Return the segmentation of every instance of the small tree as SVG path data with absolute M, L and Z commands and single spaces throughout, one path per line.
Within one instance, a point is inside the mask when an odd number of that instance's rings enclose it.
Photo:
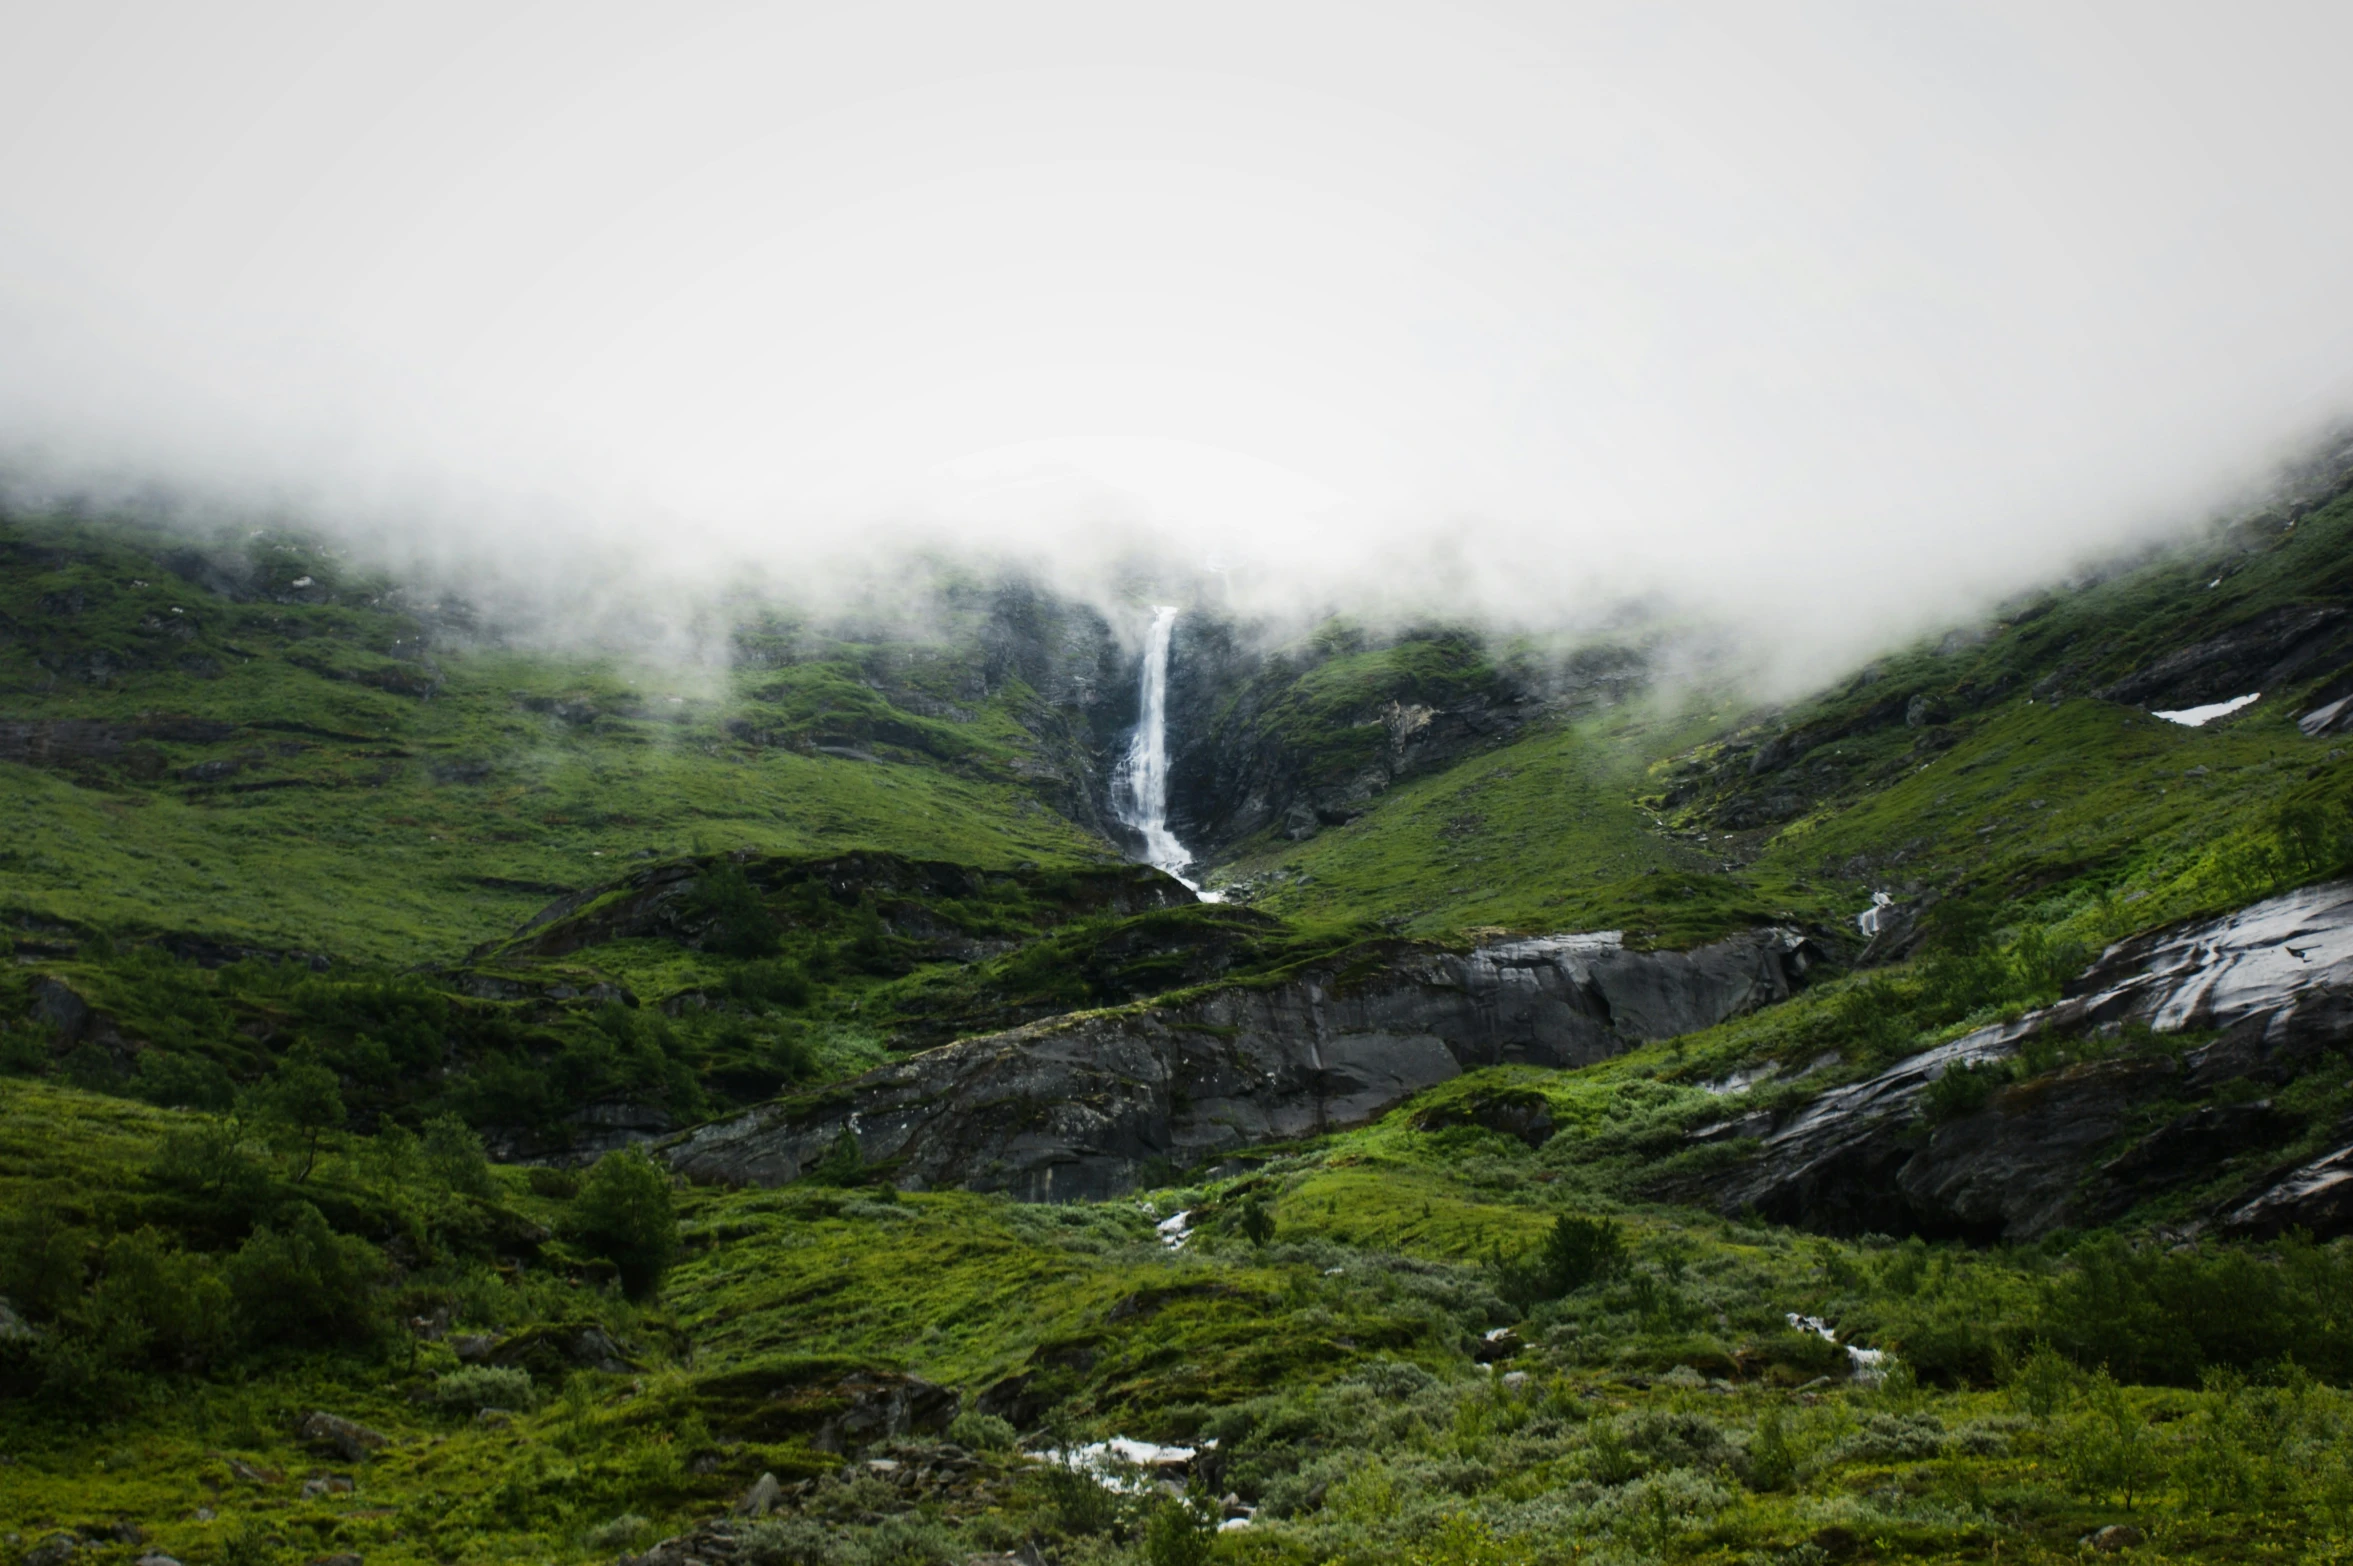
M 709 945 L 724 955 L 747 958 L 767 957 L 777 949 L 781 930 L 739 863 L 724 856 L 697 880 L 693 898 L 695 908 L 709 918 Z
M 606 1154 L 592 1169 L 571 1204 L 565 1232 L 577 1245 L 614 1263 L 625 1291 L 635 1299 L 652 1295 L 678 1252 L 678 1226 L 669 1179 L 640 1148 L 630 1147 Z
M 280 1062 L 273 1075 L 247 1092 L 246 1110 L 282 1150 L 300 1155 L 302 1161 L 295 1183 L 305 1183 L 312 1172 L 323 1138 L 343 1125 L 346 1115 L 336 1074 L 323 1064 L 307 1043 L 298 1044 Z
M 489 1160 L 481 1137 L 455 1113 L 443 1113 L 426 1121 L 421 1144 L 424 1164 L 433 1177 L 454 1192 L 475 1197 L 489 1197 L 493 1190 Z
M 183 1193 L 218 1222 L 242 1224 L 263 1209 L 272 1187 L 261 1161 L 247 1151 L 245 1132 L 236 1119 L 218 1120 L 207 1117 L 168 1132 L 149 1167 L 150 1176 L 160 1184 Z
M 1767 1407 L 1748 1449 L 1748 1479 L 1751 1487 L 1761 1493 L 1785 1489 L 1795 1477 L 1797 1468 L 1796 1455 L 1787 1437 L 1780 1405 L 1774 1404 Z
M 1255 1248 L 1262 1248 L 1271 1241 L 1276 1232 L 1276 1220 L 1260 1193 L 1252 1193 L 1243 1203 L 1238 1216 L 1238 1224 L 1241 1232 Z

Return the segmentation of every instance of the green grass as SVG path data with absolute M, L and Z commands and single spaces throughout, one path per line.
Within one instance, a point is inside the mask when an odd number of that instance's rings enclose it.
M 305 949 L 382 962 L 446 961 L 522 922 L 557 890 L 597 883 L 638 855 L 675 856 L 700 845 L 802 855 L 870 847 L 988 866 L 1084 863 L 1108 858 L 1106 846 L 1042 804 L 1019 769 L 1036 764 L 1040 744 L 1015 716 L 1035 699 L 1015 681 L 953 723 L 899 710 L 854 677 L 860 647 L 835 647 L 835 659 L 724 674 L 628 667 L 609 658 L 501 651 L 456 640 L 415 655 L 424 626 L 356 586 L 338 604 L 227 602 L 167 570 L 162 539 L 19 521 L 0 523 L 0 547 L 45 568 L 0 574 L 0 690 L 10 720 L 140 723 L 197 719 L 231 726 L 219 740 L 137 737 L 118 756 L 50 769 L 0 761 L 0 908 L 24 921 L 200 934 L 233 944 Z M 285 579 L 329 567 L 290 542 L 254 548 Z M 819 744 L 863 750 L 873 761 L 822 754 Z M 206 659 L 209 675 L 186 673 L 181 658 Z
M 1692 726 L 1645 713 L 1611 715 L 1540 733 L 1390 790 L 1363 817 L 1300 843 L 1244 860 L 1221 873 L 1250 883 L 1252 906 L 1312 924 L 1375 919 L 1405 933 L 1443 937 L 1483 928 L 1529 931 L 1623 927 L 1637 940 L 1681 945 L 1745 926 L 1772 913 L 1700 847 L 1665 834 L 1631 797 L 1643 775 L 1643 758 Z
M 2338 500 L 2281 537 L 2184 548 L 2079 593 L 2030 601 L 1978 639 L 1886 657 L 1858 680 L 1760 721 L 1722 699 L 1649 700 L 1530 730 L 1509 744 L 1382 793 L 1359 818 L 1298 843 L 1259 844 L 1219 872 L 1260 908 L 1309 923 L 1373 922 L 1422 936 L 1617 928 L 1634 944 L 1685 946 L 1769 919 L 1798 919 L 1837 933 L 1883 888 L 1912 903 L 1972 895 L 2069 938 L 2095 942 L 2175 918 L 2227 908 L 2338 867 L 2338 844 L 2279 846 L 2282 813 L 2340 819 L 2353 809 L 2346 745 L 2305 739 L 2291 721 L 2313 676 L 2233 718 L 2192 730 L 2086 694 L 2181 646 L 2263 613 L 2353 592 L 2353 500 Z M 1917 730 L 1902 720 L 1911 695 L 1931 696 L 1952 721 Z M 1796 758 L 1757 773 L 1751 762 L 1778 735 Z
M 1219 1441 L 1219 1482 L 1265 1508 L 1212 1558 L 1272 1562 L 2075 1560 L 2095 1527 L 2133 1525 L 2153 1558 L 2229 1561 L 2353 1557 L 2348 1245 L 2136 1246 L 2210 1206 L 2240 1174 L 2224 1168 L 2097 1231 L 2007 1251 L 1806 1236 L 1683 1204 L 1740 1145 L 1692 1143 L 1691 1130 L 1797 1099 L 2041 1000 L 2102 941 L 2344 870 L 2353 772 L 2289 724 L 2295 691 L 2201 732 L 2176 728 L 2085 693 L 2236 617 L 2353 589 L 2353 509 L 2342 504 L 2252 548 L 2194 549 L 2019 611 L 1978 641 L 1888 657 L 1869 678 L 1765 717 L 1701 700 L 1590 711 L 1386 792 L 1355 822 L 1248 854 L 1251 904 L 1108 914 L 1108 851 L 1036 787 L 1069 740 L 1018 677 L 984 680 L 956 589 L 936 642 L 837 641 L 777 613 L 746 619 L 734 674 L 697 676 L 418 635 L 426 614 L 298 541 L 262 535 L 231 552 L 258 597 L 218 599 L 161 535 L 12 520 L 0 525 L 0 671 L 8 720 L 139 723 L 101 756 L 0 766 L 0 900 L 16 950 L 1 972 L 0 1264 L 42 1339 L 0 1347 L 1 1535 L 129 1520 L 190 1566 L 257 1566 L 349 1549 L 374 1563 L 604 1560 L 728 1506 L 761 1471 L 816 1483 L 767 1545 L 776 1560 L 949 1562 L 1039 1539 L 1062 1561 L 1145 1560 L 1143 1511 L 1088 1507 L 1009 1453 L 917 1504 L 812 1442 L 841 1375 L 914 1373 L 973 1395 L 1018 1375 L 1067 1433 Z M 1478 932 L 1621 928 L 1635 944 L 1681 946 L 1774 918 L 1838 936 L 1876 888 L 1932 911 L 1920 954 L 1870 972 L 1827 972 L 1791 1002 L 1577 1072 L 1477 1071 L 1347 1135 L 1254 1152 L 1193 1185 L 1060 1209 L 876 1188 L 678 1189 L 685 1249 L 656 1300 L 632 1303 L 577 1241 L 560 1183 L 504 1167 L 463 1191 L 400 1150 L 437 1110 L 559 1138 L 578 1105 L 627 1099 L 690 1116 L 783 1089 L 812 1093 L 902 1047 L 1073 1008 L 1129 1005 Z M 173 1362 L 125 1326 L 146 1245 L 196 1321 L 203 1280 L 248 1276 L 258 1226 L 293 1232 L 299 1202 L 381 1267 L 349 1296 L 380 1329 L 338 1348 L 221 1337 L 201 1362 Z M 1343 632 L 1252 696 L 1303 777 L 1341 779 L 1386 732 L 1367 707 L 1490 693 L 1495 671 L 1460 638 L 1368 649 Z M 752 960 L 682 926 L 555 949 L 601 913 L 509 940 L 553 895 L 744 848 L 779 950 Z M 311 1057 L 333 1069 L 348 1112 L 313 1173 L 248 1117 L 227 1142 L 244 1174 L 208 1192 L 161 1152 L 219 1125 L 156 1062 L 209 1062 L 219 1102 Z M 537 1393 L 502 1426 L 435 1399 L 455 1352 L 394 1325 L 435 1311 L 530 1347 Z M 1494 1267 L 1569 1213 L 1619 1224 L 1629 1267 L 1522 1312 Z M 300 1499 L 302 1478 L 351 1466 L 302 1449 L 293 1426 L 323 1407 L 393 1435 L 350 1494 Z M 2320 1151 L 2353 1104 L 2335 1060 L 2269 1091 L 2308 1128 L 2280 1157 Z M 40 980 L 66 982 L 122 1034 L 61 1054 L 28 1016 Z M 1843 1352 L 1786 1325 L 1794 1310 L 1898 1356 L 1884 1388 L 1843 1379 Z M 1539 1149 L 1469 1123 L 1481 1104 L 1540 1095 L 1557 1128 Z M 334 965 L 175 960 L 158 937 L 328 953 Z M 627 1373 L 569 1368 L 550 1346 L 592 1322 L 627 1346 Z M 2188 1041 L 2073 1040 L 2020 1072 Z M 1500 1371 L 1473 1364 L 1486 1333 L 1509 1325 L 1524 1346 Z M 1892 697 L 1938 699 L 1952 721 L 1908 729 Z M 869 854 L 848 892 L 820 886 L 820 859 Z M 1182 1207 L 1195 1237 L 1171 1252 L 1152 1225 Z M 1783 1072 L 1734 1093 L 1721 1080 L 1770 1060 Z M 44 1218 L 67 1237 L 26 1261 Z M 231 724 L 210 740 L 157 718 Z
M 834 1473 L 841 1460 L 809 1445 L 803 1406 L 844 1370 L 909 1371 L 970 1392 L 1025 1371 L 1077 1430 L 1221 1441 L 1223 1479 L 1266 1508 L 1256 1529 L 1219 1541 L 1221 1560 L 1724 1560 L 1874 1538 L 1887 1558 L 2061 1560 L 2096 1526 L 2129 1522 L 2181 1559 L 2324 1558 L 2348 1520 L 2347 1397 L 2292 1375 L 2110 1390 L 2080 1360 L 2028 1375 L 2028 1348 L 2086 1266 L 2063 1250 L 1986 1255 L 1948 1247 L 1823 1241 L 1604 1194 L 1576 1174 L 1593 1136 L 1581 1121 L 1542 1149 L 1413 1128 L 1410 1110 L 1362 1131 L 1281 1153 L 1231 1181 L 1104 1205 L 1041 1209 L 955 1193 L 882 1200 L 861 1191 L 683 1192 L 688 1252 L 650 1310 L 568 1281 L 560 1249 L 496 1273 L 453 1258 L 402 1286 L 456 1303 L 457 1325 L 526 1334 L 534 1322 L 601 1320 L 639 1363 L 630 1374 L 544 1372 L 540 1405 L 495 1428 L 410 1398 L 458 1365 L 443 1343 L 334 1356 L 253 1353 L 230 1375 L 146 1374 L 115 1413 L 66 1416 L 38 1398 L 0 1399 L 0 1518 L 30 1541 L 51 1527 L 125 1518 L 180 1559 L 291 1559 L 346 1548 L 385 1562 L 606 1559 L 605 1525 L 636 1515 L 653 1535 L 719 1509 L 762 1468 L 791 1480 Z M 139 1170 L 176 1116 L 40 1084 L 0 1084 L 0 1195 L 13 1213 L 55 1200 L 74 1222 L 117 1228 L 172 1219 Z M 967 1550 L 1036 1535 L 1099 1559 L 1135 1559 L 1062 1513 L 1042 1476 L 996 1460 L 981 1491 L 944 1494 L 921 1509 L 839 1480 L 813 1494 L 805 1516 L 842 1553 L 922 1519 Z M 1518 1321 L 1524 1384 L 1473 1368 L 1470 1348 L 1516 1314 L 1493 1297 L 1482 1260 L 1527 1243 L 1561 1210 L 1610 1212 L 1630 1237 L 1631 1270 Z M 1439 1090 L 1439 1100 L 1504 1085 L 1559 1090 L 1570 1116 L 1608 1116 L 1675 1056 L 1658 1046 L 1594 1074 L 1492 1073 Z M 1781 1322 L 1785 1310 L 1820 1315 L 1922 1367 L 1879 1388 L 1807 1384 L 1843 1356 Z M 396 1444 L 358 1468 L 304 1451 L 290 1432 L 313 1406 L 364 1420 Z M 364 1228 L 373 1198 L 362 1142 L 331 1154 L 317 1186 Z M 495 1202 L 545 1224 L 563 1209 L 502 1171 Z M 1195 1212 L 1195 1239 L 1179 1254 L 1158 1245 L 1151 1220 L 1181 1204 Z M 1236 1215 L 1252 1195 L 1271 1200 L 1277 1231 L 1263 1250 L 1242 1239 Z M 294 1497 L 311 1471 L 354 1473 L 356 1496 Z M 257 1485 L 233 1477 L 230 1459 L 287 1476 Z M 1928 1368 L 1974 1362 L 1985 1372 L 1943 1383 Z M 2219 1254 L 2210 1267 L 2301 1265 Z M 1769 1420 L 1787 1451 L 1765 1462 Z

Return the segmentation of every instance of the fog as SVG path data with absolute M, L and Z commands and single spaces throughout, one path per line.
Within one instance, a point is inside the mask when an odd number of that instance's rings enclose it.
M 2353 29 L 2344 6 L 1191 4 L 1187 5 L 269 5 L 11 6 L 0 56 L 0 463 L 32 489 L 167 493 L 196 512 L 302 518 L 381 555 L 597 599 L 748 579 L 821 594 L 884 578 L 916 546 L 1030 561 L 1089 592 L 1133 592 L 1155 572 L 1223 583 L 1236 603 L 1570 624 L 1635 599 L 1746 633 L 1767 683 L 1804 679 L 2241 500 L 2353 405 L 2353 205 L 2341 199 L 2353 114 L 2339 77 Z

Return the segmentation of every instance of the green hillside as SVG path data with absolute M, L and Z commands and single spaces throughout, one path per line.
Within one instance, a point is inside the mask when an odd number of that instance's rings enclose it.
M 192 540 L 141 524 L 17 516 L 0 523 L 0 1529 L 0 1561 L 607 1562 L 700 1529 L 652 1563 L 1644 1563 L 2353 1559 L 2353 1239 L 2220 1241 L 2199 1220 L 2256 1173 L 2325 1154 L 2353 1123 L 2344 1040 L 2293 1071 L 2166 1099 L 2142 1118 L 2262 1101 L 2291 1130 L 2090 1228 L 2002 1246 L 1804 1233 L 1710 1204 L 1709 1180 L 1756 1144 L 1721 1132 L 2057 995 L 2107 941 L 2343 874 L 2353 862 L 2353 743 L 2295 720 L 2352 689 L 2353 497 L 2213 535 L 1906 651 L 1784 710 L 1721 693 L 1534 699 L 1468 635 L 1339 636 L 1208 697 L 1268 776 L 1347 781 L 1395 692 L 1514 709 L 1512 725 L 1299 831 L 1260 830 L 1209 877 L 1235 900 L 1206 906 L 1117 851 L 1094 793 L 1126 668 L 1074 606 L 938 569 L 908 630 L 739 604 L 721 669 L 538 646 L 289 534 Z M 775 1190 L 683 1184 L 633 1145 L 750 1104 L 854 1103 L 847 1080 L 917 1050 L 1054 1016 L 1373 966 L 1491 934 L 1621 929 L 1631 947 L 1682 949 L 1769 921 L 1808 930 L 1817 964 L 1793 999 L 1575 1071 L 1473 1070 L 1356 1129 L 1157 1174 L 1134 1196 L 1045 1208 L 962 1190 L 902 1192 L 846 1138 L 815 1170 Z M 1111 1487 L 1028 1455 L 1114 1436 L 1197 1446 L 1188 1484 Z M 2212 1041 L 2114 1030 L 2064 1038 L 2001 1080 L 2027 1092 Z M 2198 729 L 2151 716 L 2260 690 L 2262 701 Z M 1879 890 L 1898 899 L 1887 936 L 1867 946 L 1853 919 Z M 1960 1074 L 1931 1113 L 1977 1108 L 1994 1081 Z M 760 1493 L 768 1515 L 711 1526 Z
M 599 882 L 628 860 L 728 848 L 811 855 L 867 846 L 988 866 L 1101 861 L 1108 846 L 1040 803 L 1034 779 L 1054 772 L 1050 747 L 1020 722 L 1037 698 L 1015 682 L 941 720 L 893 703 L 957 672 L 972 650 L 849 642 L 755 622 L 740 629 L 738 651 L 795 658 L 783 667 L 633 667 L 605 656 L 520 652 L 469 632 L 457 607 L 410 610 L 389 582 L 342 578 L 319 546 L 267 534 L 198 552 L 159 534 L 18 520 L 0 525 L 0 682 L 11 736 L 0 747 L 0 902 L 20 918 L 401 963 L 451 958 L 525 920 L 556 893 Z
M 2340 498 L 2287 528 L 2236 531 L 2064 596 L 2035 597 L 1995 624 L 1881 660 L 1845 688 L 1760 717 L 1726 701 L 1642 702 L 1549 727 L 1383 795 L 1355 820 L 1229 866 L 1254 906 L 1298 918 L 1384 920 L 1415 932 L 1624 928 L 1632 941 L 1682 946 L 1774 916 L 1844 928 L 1881 888 L 1932 899 L 1962 894 L 2093 942 L 2193 913 L 2233 907 L 2335 865 L 2336 828 L 2353 798 L 2343 743 L 2307 739 L 2293 720 L 2343 681 L 2344 657 L 2307 664 L 2249 709 L 2192 729 L 2092 693 L 2234 626 L 2334 610 L 2353 597 L 2353 499 Z M 1790 759 L 1759 771 L 1759 753 L 1777 744 Z M 1915 701 L 1933 722 L 1906 722 Z

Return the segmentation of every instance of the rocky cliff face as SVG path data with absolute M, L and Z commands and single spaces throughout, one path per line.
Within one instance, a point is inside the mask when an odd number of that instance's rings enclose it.
M 2353 1126 L 2335 1128 L 2318 1158 L 2279 1160 L 2279 1153 L 2307 1139 L 2304 1121 L 2260 1095 L 2344 1054 L 2353 1039 L 2353 883 L 2331 883 L 2271 899 L 2229 916 L 2136 938 L 2108 950 L 2059 1004 L 1911 1057 L 1867 1081 L 1830 1091 L 1764 1131 L 1756 1159 L 1728 1175 L 1715 1191 L 1720 1207 L 1834 1232 L 1925 1232 L 1985 1240 L 2030 1238 L 2060 1226 L 2111 1220 L 2148 1194 L 2211 1179 L 2233 1160 L 2272 1155 L 2272 1168 L 2255 1170 L 2212 1217 L 2222 1229 L 2268 1235 L 2299 1224 L 2321 1235 L 2353 1232 Z M 1952 1069 L 2011 1061 L 2038 1038 L 2118 1036 L 2135 1024 L 2155 1036 L 2214 1031 L 2213 1041 L 2181 1052 L 2161 1047 L 2121 1051 L 2001 1087 L 1981 1108 L 1931 1125 L 1925 1110 L 1931 1084 Z
M 1627 951 L 1609 934 L 1501 942 L 1460 955 L 1398 942 L 1369 974 L 1361 960 L 1259 986 L 1222 988 L 1178 1003 L 1069 1017 L 948 1045 L 865 1075 L 813 1099 L 784 1101 L 692 1131 L 666 1145 L 670 1164 L 696 1179 L 773 1185 L 797 1178 L 849 1132 L 869 1163 L 886 1164 L 902 1187 L 1000 1189 L 1030 1201 L 1095 1199 L 1132 1189 L 1145 1165 L 1198 1166 L 1235 1149 L 1359 1124 L 1469 1067 L 1518 1062 L 1555 1066 L 1587 1065 L 1640 1043 L 1698 1029 L 1791 993 L 1818 954 L 1795 932 L 1765 929 L 1685 953 Z
M 1191 610 L 1176 623 L 1171 652 L 1169 714 L 1171 824 L 1183 841 L 1208 860 L 1265 831 L 1299 839 L 1352 818 L 1396 782 L 1442 769 L 1475 752 L 1508 740 L 1539 715 L 1569 713 L 1621 699 L 1648 680 L 1648 658 L 1635 647 L 1596 645 L 1550 661 L 1496 662 L 1476 637 L 1454 631 L 1422 629 L 1385 641 L 1329 625 L 1304 642 L 1272 650 L 1252 632 L 1212 613 Z

